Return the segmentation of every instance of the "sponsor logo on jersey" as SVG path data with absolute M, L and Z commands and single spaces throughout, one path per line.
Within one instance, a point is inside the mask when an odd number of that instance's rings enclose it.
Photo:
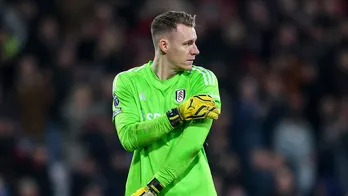
M 181 90 L 177 90 L 175 94 L 176 94 L 176 101 L 180 103 L 181 102 L 185 99 L 186 93 L 184 89 L 179 89 Z
M 120 102 L 116 94 L 114 92 L 113 97 L 114 107 L 117 107 L 120 103 Z
M 156 118 L 161 116 L 161 114 L 159 113 L 149 113 L 147 114 L 146 115 L 146 119 L 151 120 L 155 119 Z

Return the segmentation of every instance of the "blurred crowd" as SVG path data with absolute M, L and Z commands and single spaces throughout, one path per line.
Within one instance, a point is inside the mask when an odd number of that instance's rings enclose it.
M 125 182 L 132 154 L 122 149 L 111 121 L 111 92 L 112 80 L 117 73 L 145 63 L 152 59 L 154 54 L 150 33 L 150 24 L 154 16 L 166 10 L 183 10 L 197 15 L 198 46 L 201 52 L 195 63 L 212 70 L 218 77 L 223 106 L 220 118 L 215 122 L 207 139 L 208 145 L 207 150 L 216 188 L 219 196 L 343 196 L 348 194 L 348 34 L 347 0 L 191 0 L 101 0 L 62 0 L 58 1 L 32 0 L 0 0 L 0 196 L 100 196 L 123 195 Z

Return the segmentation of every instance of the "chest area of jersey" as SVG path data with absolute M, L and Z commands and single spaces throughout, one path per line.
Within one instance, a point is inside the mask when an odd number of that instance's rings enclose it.
M 176 107 L 192 96 L 190 93 L 190 88 L 186 85 L 178 85 L 172 87 L 165 90 L 161 90 L 154 88 L 154 87 L 142 90 L 143 89 L 137 89 L 139 104 L 143 120 L 151 120 L 158 117 L 162 115 L 170 109 Z

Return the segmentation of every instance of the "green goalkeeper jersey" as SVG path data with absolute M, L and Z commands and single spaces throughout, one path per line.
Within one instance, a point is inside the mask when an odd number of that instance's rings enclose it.
M 118 136 L 121 144 L 128 151 L 134 152 L 128 175 L 126 186 L 126 196 L 129 196 L 138 189 L 146 185 L 153 177 L 157 178 L 164 188 L 159 195 L 172 196 L 181 196 L 185 195 L 196 196 L 213 196 L 217 195 L 203 145 L 211 127 L 213 119 L 206 119 L 186 122 L 175 128 L 172 127 L 166 115 L 166 112 L 182 103 L 187 99 L 195 95 L 204 94 L 208 94 L 214 98 L 217 104 L 221 107 L 219 92 L 218 87 L 218 82 L 214 73 L 207 69 L 197 66 L 193 66 L 191 71 L 184 71 L 167 80 L 160 80 L 151 69 L 152 60 L 148 63 L 121 73 L 117 74 L 113 83 L 113 121 L 116 127 Z

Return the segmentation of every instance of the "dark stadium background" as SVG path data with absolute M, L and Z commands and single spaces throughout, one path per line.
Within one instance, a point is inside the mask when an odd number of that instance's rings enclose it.
M 197 15 L 198 46 L 201 52 L 196 63 L 214 71 L 219 80 L 223 106 L 221 117 L 214 124 L 208 139 L 208 155 L 217 191 L 222 196 L 310 196 L 343 196 L 348 194 L 348 34 L 347 1 L 343 0 L 148 0 L 55 0 L 0 0 L 0 74 L 0 196 L 109 196 L 122 195 L 131 155 L 121 148 L 111 121 L 111 87 L 114 76 L 119 72 L 147 62 L 153 58 L 153 48 L 150 37 L 150 23 L 154 16 L 166 10 L 183 10 Z

